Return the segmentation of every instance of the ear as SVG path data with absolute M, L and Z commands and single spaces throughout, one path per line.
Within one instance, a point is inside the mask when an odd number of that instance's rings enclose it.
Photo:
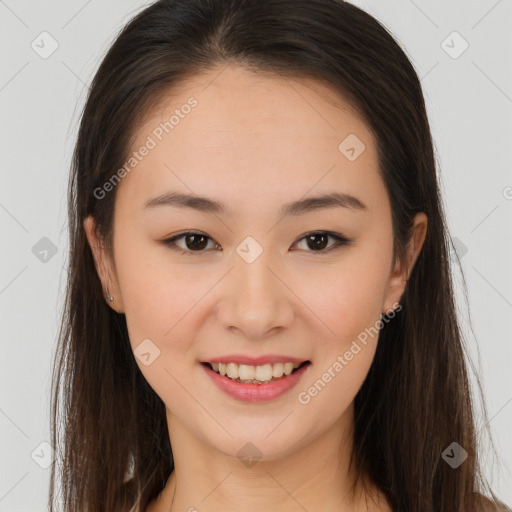
M 399 302 L 405 290 L 407 283 L 417 259 L 423 246 L 426 236 L 428 220 L 425 212 L 421 212 L 415 215 L 412 233 L 406 253 L 406 260 L 405 264 L 395 263 L 395 266 L 389 278 L 384 300 L 382 314 L 391 313 Z
M 88 242 L 92 252 L 95 263 L 96 270 L 101 281 L 105 299 L 108 305 L 118 313 L 124 313 L 124 308 L 122 298 L 115 268 L 113 263 L 109 257 L 103 243 L 96 230 L 95 219 L 91 216 L 84 218 L 84 228 Z M 113 301 L 108 301 L 108 295 L 114 297 Z

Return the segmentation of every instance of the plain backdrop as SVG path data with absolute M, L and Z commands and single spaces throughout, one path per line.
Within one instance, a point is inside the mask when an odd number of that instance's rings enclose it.
M 70 161 L 79 118 L 91 80 L 104 53 L 122 26 L 148 3 L 137 0 L 52 0 L 44 1 L 0 0 L 0 42 L 2 59 L 0 69 L 0 217 L 1 241 L 0 290 L 1 332 L 0 377 L 0 511 L 45 511 L 52 453 L 49 443 L 49 393 L 52 362 L 63 299 L 67 257 L 66 192 Z M 512 0 L 455 0 L 449 1 L 373 0 L 355 3 L 379 19 L 394 34 L 414 64 L 423 86 L 440 168 L 440 180 L 451 235 L 461 259 L 469 294 L 469 309 L 457 287 L 458 306 L 469 338 L 469 351 L 481 380 L 498 458 L 489 456 L 489 443 L 482 438 L 486 474 L 498 494 L 509 506 L 512 502 L 512 341 L 511 336 L 512 296 Z M 467 316 L 471 314 L 474 331 L 468 329 Z M 479 430 L 485 426 L 479 417 Z

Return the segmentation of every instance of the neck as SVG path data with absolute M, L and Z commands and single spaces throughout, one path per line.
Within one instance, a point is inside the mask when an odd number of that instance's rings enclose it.
M 174 458 L 175 468 L 158 500 L 148 508 L 147 512 L 178 511 L 239 512 L 241 503 L 245 512 L 258 512 L 262 510 L 275 510 L 278 503 L 281 512 L 295 512 L 301 508 L 307 510 L 318 510 L 319 502 L 323 512 L 360 512 L 372 510 L 390 511 L 381 493 L 365 479 L 357 483 L 354 467 L 350 465 L 353 437 L 353 411 L 352 406 L 330 429 L 314 439 L 281 454 L 266 458 L 252 443 L 239 442 L 237 446 L 244 447 L 239 456 L 226 454 L 198 438 L 167 410 L 167 418 Z

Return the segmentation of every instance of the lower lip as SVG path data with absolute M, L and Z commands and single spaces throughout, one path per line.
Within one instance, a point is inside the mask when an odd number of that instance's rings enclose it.
M 207 365 L 201 364 L 206 373 L 221 390 L 236 400 L 255 403 L 268 401 L 277 398 L 293 388 L 308 369 L 311 363 L 307 363 L 290 375 L 281 377 L 280 379 L 263 384 L 253 384 L 239 383 L 215 372 Z

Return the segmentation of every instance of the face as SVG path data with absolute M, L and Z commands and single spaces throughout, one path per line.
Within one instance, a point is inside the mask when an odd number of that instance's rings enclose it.
M 86 219 L 85 227 L 103 283 L 116 300 L 109 305 L 126 316 L 130 340 L 140 371 L 167 406 L 170 424 L 181 425 L 212 449 L 233 456 L 250 440 L 268 460 L 293 452 L 331 428 L 351 421 L 352 403 L 367 374 L 377 346 L 380 315 L 396 306 L 405 288 L 408 272 L 392 261 L 392 231 L 390 202 L 379 172 L 375 137 L 357 112 L 325 85 L 306 79 L 294 80 L 256 74 L 236 66 L 200 74 L 169 93 L 164 102 L 150 112 L 139 127 L 130 155 L 137 153 L 117 187 L 114 224 L 114 261 L 106 260 L 95 238 L 92 218 Z M 294 379 L 292 388 L 271 397 L 258 391 L 237 391 L 234 395 L 222 390 L 202 362 L 228 361 L 230 355 L 309 362 Z M 411 266 L 416 259 L 424 239 L 426 219 L 419 215 L 409 254 Z M 185 206 L 155 199 L 173 193 L 205 197 L 224 208 L 196 200 Z M 328 202 L 311 198 L 339 194 Z

